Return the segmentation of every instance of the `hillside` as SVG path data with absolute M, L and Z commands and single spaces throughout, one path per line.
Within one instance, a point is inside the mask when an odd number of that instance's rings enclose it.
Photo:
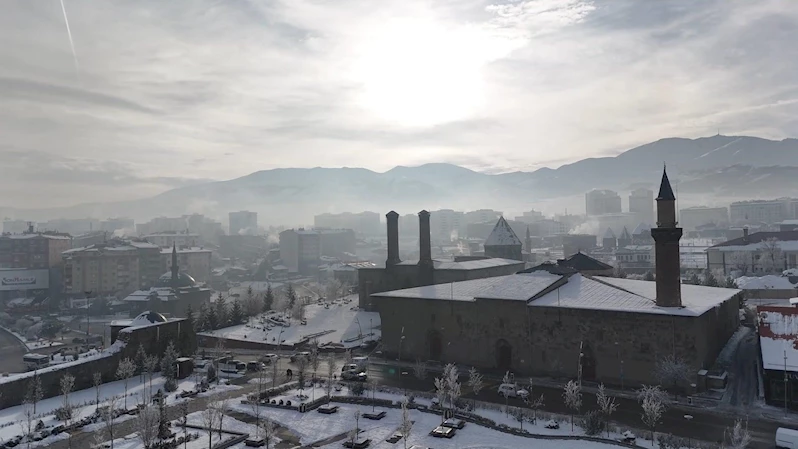
M 544 200 L 579 196 L 592 188 L 611 188 L 623 194 L 638 184 L 656 187 L 664 162 L 682 197 L 716 198 L 727 202 L 737 198 L 762 198 L 798 195 L 798 139 L 775 141 L 753 137 L 714 136 L 697 139 L 668 138 L 634 148 L 613 157 L 589 158 L 554 169 L 488 175 L 450 164 L 429 164 L 416 167 L 396 167 L 382 174 L 361 168 L 290 168 L 259 171 L 240 178 L 175 189 L 148 199 L 104 204 L 86 204 L 54 210 L 0 210 L 4 215 L 38 220 L 50 217 L 102 217 L 124 215 L 141 220 L 160 215 L 174 216 L 196 212 L 221 218 L 229 211 L 243 209 L 259 211 L 262 223 L 309 224 L 314 213 L 371 210 L 383 212 L 392 209 L 405 213 L 438 208 L 471 209 L 486 207 L 508 211 L 526 210 Z

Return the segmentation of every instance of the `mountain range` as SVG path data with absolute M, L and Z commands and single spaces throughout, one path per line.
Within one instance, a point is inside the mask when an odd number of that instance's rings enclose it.
M 200 213 L 226 221 L 226 212 L 245 209 L 259 212 L 259 222 L 266 224 L 290 224 L 311 223 L 314 213 L 371 210 L 384 213 L 392 209 L 405 213 L 443 208 L 466 210 L 489 208 L 515 213 L 547 205 L 557 207 L 573 204 L 573 211 L 580 213 L 584 210 L 583 194 L 592 189 L 614 189 L 622 195 L 636 187 L 656 188 L 664 163 L 678 193 L 681 206 L 700 204 L 721 204 L 740 199 L 773 198 L 798 194 L 798 139 L 770 140 L 755 137 L 718 135 L 699 139 L 667 138 L 631 149 L 613 157 L 588 158 L 554 169 L 544 168 L 531 172 L 512 172 L 500 174 L 485 174 L 454 165 L 439 163 L 412 167 L 398 166 L 382 174 L 362 168 L 287 168 L 259 171 L 236 179 L 213 182 L 170 190 L 151 198 L 122 202 L 83 204 L 57 209 L 27 210 L 0 208 L 4 216 L 29 219 L 129 216 L 141 222 L 155 216 L 177 216 L 190 213 Z

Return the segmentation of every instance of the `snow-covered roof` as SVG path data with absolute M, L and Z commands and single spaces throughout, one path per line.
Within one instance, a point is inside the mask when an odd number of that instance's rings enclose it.
M 418 287 L 373 294 L 374 297 L 408 298 L 438 300 L 473 301 L 480 299 L 493 299 L 527 301 L 563 277 L 562 276 L 540 271 L 537 272 L 494 277 L 449 283 Z
M 620 235 L 619 239 L 624 240 L 629 240 L 632 238 L 631 237 L 627 228 L 624 226 Z
M 576 274 L 566 277 L 544 271 L 533 272 L 405 289 L 373 294 L 373 297 L 426 299 L 433 300 L 473 301 L 479 299 L 525 301 L 532 307 L 551 307 L 645 313 L 682 316 L 699 316 L 735 296 L 740 290 L 688 285 L 682 285 L 682 299 L 683 307 L 675 308 L 660 307 L 656 305 L 656 282 L 602 277 L 592 277 Z M 566 282 L 555 285 L 562 280 Z
M 522 243 L 502 215 L 499 219 L 491 233 L 484 243 L 484 246 L 522 246 Z
M 596 277 L 595 279 L 625 290 L 651 301 L 652 305 L 655 309 L 669 311 L 667 314 L 678 315 L 688 315 L 699 316 L 714 307 L 721 304 L 741 292 L 737 289 L 732 289 L 685 284 L 681 284 L 681 293 L 682 309 L 661 308 L 653 305 L 656 299 L 656 281 L 650 281 L 605 277 Z M 650 313 L 661 313 L 653 310 Z M 680 309 L 683 313 L 677 313 Z M 646 311 L 641 309 L 640 313 Z
M 155 294 L 162 301 L 167 301 L 176 299 L 174 294 L 171 288 L 161 287 L 157 287 L 146 290 L 139 290 L 135 291 L 123 299 L 123 301 L 130 301 L 134 302 L 145 301 L 149 301 Z
M 449 260 L 433 260 L 433 265 L 436 270 L 475 270 L 502 266 L 515 265 L 524 266 L 523 262 L 516 260 L 497 258 L 485 258 L 487 259 L 470 260 L 466 261 L 456 262 Z M 419 261 L 415 260 L 410 261 L 402 261 L 397 265 L 417 265 Z M 365 269 L 380 268 L 378 267 L 365 267 Z
M 736 284 L 740 289 L 747 290 L 781 289 L 787 290 L 796 288 L 796 285 L 791 282 L 788 277 L 784 276 L 766 275 L 767 276 L 753 277 L 743 276 L 735 280 Z
M 614 233 L 611 228 L 608 227 L 603 237 L 605 239 L 615 239 L 616 237 Z
M 198 253 L 212 253 L 212 250 L 206 248 L 198 247 L 193 247 L 189 248 L 177 248 L 177 254 Z M 161 248 L 161 254 L 172 254 L 172 248 Z
M 0 377 L 0 384 L 2 384 L 20 379 L 32 377 L 36 375 L 41 375 L 46 373 L 58 371 L 68 367 L 74 366 L 86 363 L 90 363 L 110 356 L 120 351 L 125 347 L 126 343 L 120 340 L 117 340 L 107 348 L 101 351 L 76 360 L 49 366 L 33 371 L 29 371 L 24 373 L 14 374 L 4 377 Z
M 33 233 L 31 234 L 27 233 L 25 234 L 7 234 L 2 236 L 5 238 L 20 240 L 38 238 L 44 238 L 52 240 L 70 240 L 71 238 L 70 236 L 60 235 L 47 234 Z
M 759 326 L 760 343 L 763 368 L 766 369 L 784 371 L 786 363 L 786 371 L 798 371 L 798 308 L 790 307 L 764 306 L 766 307 L 757 307 Z
M 637 227 L 633 230 L 632 235 L 639 235 L 644 233 L 645 232 L 650 231 L 651 227 L 650 225 L 641 222 L 641 223 L 637 225 Z
M 709 250 L 716 250 L 726 252 L 756 252 L 763 251 L 763 245 L 762 241 L 757 243 L 752 243 L 741 245 L 728 245 L 724 246 L 718 245 L 709 248 Z M 772 242 L 783 251 L 798 251 L 798 240 L 785 241 L 780 240 Z

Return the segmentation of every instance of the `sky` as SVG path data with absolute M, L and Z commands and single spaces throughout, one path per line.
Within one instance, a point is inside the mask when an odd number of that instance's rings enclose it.
M 379 0 L 62 0 L 21 0 L 5 0 L 0 21 L 0 111 L 0 206 L 39 207 L 146 197 L 176 187 L 242 176 L 255 171 L 280 167 L 363 167 L 382 172 L 397 165 L 450 162 L 488 173 L 557 166 L 587 157 L 610 155 L 661 138 L 743 134 L 776 139 L 798 136 L 798 45 L 798 8 L 789 0 L 642 1 L 638 0 Z

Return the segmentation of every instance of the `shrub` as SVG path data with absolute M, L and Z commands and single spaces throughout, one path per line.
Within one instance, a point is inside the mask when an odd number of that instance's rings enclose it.
M 71 407 L 60 407 L 55 410 L 55 416 L 57 420 L 62 421 L 66 421 L 72 418 L 72 411 Z
M 359 397 L 362 396 L 365 392 L 366 387 L 365 386 L 363 382 L 352 382 L 349 386 L 349 390 L 353 396 Z
M 600 413 L 596 411 L 589 411 L 584 417 L 581 422 L 580 426 L 584 429 L 586 435 L 591 436 L 600 434 L 604 428 L 604 421 Z
M 176 380 L 170 378 L 169 380 L 168 378 L 164 385 L 164 390 L 167 392 L 173 392 L 177 390 L 178 386 Z
M 688 446 L 688 442 L 682 438 L 671 434 L 660 434 L 658 437 L 659 447 L 662 449 L 678 449 Z

